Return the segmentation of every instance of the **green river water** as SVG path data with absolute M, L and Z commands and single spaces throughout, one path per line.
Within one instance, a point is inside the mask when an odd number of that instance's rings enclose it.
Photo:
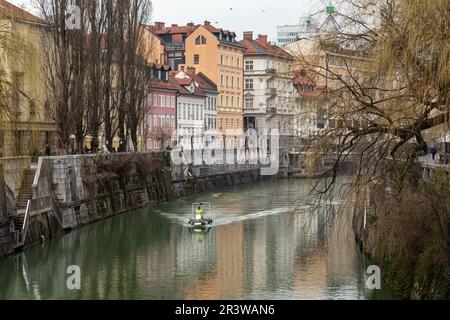
M 310 185 L 304 180 L 281 180 L 277 182 L 266 182 L 255 185 L 224 189 L 182 198 L 122 215 L 87 226 L 12 256 L 0 260 L 0 299 L 383 299 L 394 298 L 384 284 L 382 290 L 372 291 L 365 288 L 367 261 L 359 254 L 351 234 L 342 228 L 330 228 L 325 225 L 325 213 L 317 212 L 300 203 L 300 209 L 293 210 L 295 204 L 301 195 L 308 191 Z M 193 231 L 186 226 L 193 202 L 211 202 L 212 208 L 210 213 L 216 225 L 207 232 L 200 233 Z M 79 265 L 81 273 L 81 290 L 68 290 L 66 282 L 68 277 L 67 268 L 72 265 Z

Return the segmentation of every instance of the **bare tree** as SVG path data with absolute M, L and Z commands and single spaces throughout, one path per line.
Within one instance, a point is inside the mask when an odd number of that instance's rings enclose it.
M 119 46 L 118 51 L 118 84 L 119 88 L 118 111 L 118 128 L 119 136 L 122 141 L 126 141 L 130 133 L 133 144 L 137 147 L 137 129 L 143 118 L 144 113 L 143 104 L 145 96 L 145 85 L 149 78 L 147 62 L 145 58 L 148 54 L 149 48 L 145 47 L 143 39 L 143 33 L 142 26 L 149 22 L 152 9 L 151 1 L 147 0 L 128 0 L 119 2 L 118 13 L 118 31 L 121 38 L 118 42 Z M 122 144 L 123 149 L 126 145 Z
M 449 67 L 450 50 L 448 45 L 449 25 L 448 2 L 439 0 L 422 2 L 396 1 L 346 0 L 341 3 L 342 11 L 335 14 L 336 28 L 320 33 L 315 42 L 314 53 L 306 55 L 302 51 L 297 52 L 298 63 L 315 83 L 323 85 L 328 104 L 324 111 L 331 126 L 315 139 L 316 153 L 320 155 L 333 154 L 337 159 L 331 171 L 332 178 L 323 191 L 329 191 L 335 182 L 342 161 L 352 153 L 359 155 L 360 165 L 357 170 L 357 179 L 364 179 L 356 183 L 363 185 L 386 174 L 386 160 L 400 160 L 399 164 L 410 167 L 420 153 L 428 150 L 424 135 L 426 130 L 446 122 L 449 114 L 448 106 L 450 82 Z
M 75 134 L 77 142 L 76 150 L 81 153 L 86 135 L 92 136 L 91 147 L 94 152 L 99 149 L 99 137 L 102 130 L 108 147 L 111 151 L 114 137 L 117 135 L 124 142 L 130 134 L 133 141 L 137 145 L 137 129 L 143 117 L 143 108 L 144 90 L 148 75 L 147 62 L 140 57 L 149 49 L 142 45 L 141 25 L 149 21 L 152 7 L 150 0 L 91 0 L 62 1 L 52 0 L 38 0 L 41 14 L 49 24 L 49 31 L 43 41 L 47 49 L 45 62 L 50 106 L 57 124 L 61 150 L 69 150 L 71 134 Z M 72 30 L 66 27 L 66 17 L 69 6 L 74 4 L 80 9 L 81 29 Z
M 86 0 L 78 0 L 74 2 L 80 9 L 81 28 L 73 30 L 66 25 L 68 6 L 73 2 L 66 0 L 59 1 L 53 0 L 37 0 L 41 16 L 48 24 L 48 30 L 42 38 L 42 45 L 46 48 L 45 52 L 44 65 L 46 77 L 47 100 L 53 119 L 56 123 L 59 140 L 59 148 L 61 153 L 66 153 L 70 147 L 76 148 L 78 152 L 82 152 L 82 145 L 86 131 L 86 125 L 84 121 L 85 114 L 86 96 L 85 92 L 86 70 L 86 36 L 87 32 L 86 15 Z M 76 136 L 77 146 L 70 146 L 72 133 Z
M 449 177 L 438 172 L 433 183 L 424 183 L 420 178 L 420 157 L 427 153 L 430 144 L 436 137 L 433 131 L 448 132 L 450 92 L 450 47 L 448 43 L 450 32 L 450 10 L 448 0 L 413 1 L 405 0 L 344 0 L 339 3 L 337 12 L 328 17 L 316 39 L 301 40 L 296 51 L 298 66 L 315 85 L 314 90 L 325 98 L 324 114 L 330 125 L 311 140 L 310 154 L 313 159 L 333 158 L 328 179 L 320 181 L 315 187 L 320 200 L 337 194 L 343 184 L 337 183 L 344 161 L 350 158 L 355 159 L 354 174 L 345 186 L 348 193 L 339 195 L 351 200 L 355 210 L 351 210 L 354 228 L 362 239 L 368 240 L 365 249 L 379 265 L 389 262 L 391 274 L 402 274 L 403 288 L 397 288 L 401 297 L 410 297 L 416 293 L 420 297 L 448 296 L 448 239 Z M 364 217 L 370 228 L 362 232 Z

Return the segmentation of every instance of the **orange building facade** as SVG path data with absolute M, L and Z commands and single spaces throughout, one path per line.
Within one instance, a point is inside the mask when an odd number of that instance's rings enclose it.
M 224 132 L 230 129 L 243 129 L 243 55 L 246 48 L 237 42 L 235 33 L 225 30 L 216 28 L 207 21 L 202 25 L 198 26 L 197 29 L 188 36 L 185 42 L 186 49 L 185 52 L 186 61 L 185 65 L 181 65 L 180 68 L 193 67 L 199 72 L 201 72 L 216 83 L 219 91 L 217 99 L 217 130 Z

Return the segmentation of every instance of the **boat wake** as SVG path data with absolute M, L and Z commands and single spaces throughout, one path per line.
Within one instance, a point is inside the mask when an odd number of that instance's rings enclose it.
M 214 219 L 214 224 L 217 225 L 224 225 L 239 222 L 248 220 L 261 218 L 265 217 L 284 213 L 288 213 L 290 211 L 289 208 L 277 208 L 279 209 L 275 209 L 264 211 L 258 212 L 250 214 L 233 216 L 232 215 L 226 216 L 218 217 Z
M 217 226 L 230 224 L 244 221 L 254 219 L 258 219 L 274 215 L 280 214 L 287 213 L 292 210 L 288 208 L 278 208 L 249 214 L 239 215 L 225 215 L 222 213 L 213 211 L 213 212 L 207 216 L 210 217 L 214 220 L 213 226 Z M 189 226 L 188 221 L 191 216 L 190 214 L 184 214 L 166 213 L 160 211 L 160 214 L 168 218 L 169 219 L 174 220 L 183 225 Z

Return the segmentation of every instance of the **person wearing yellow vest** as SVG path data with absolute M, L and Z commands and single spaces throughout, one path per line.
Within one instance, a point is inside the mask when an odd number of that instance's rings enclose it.
M 197 210 L 196 211 L 196 220 L 203 220 L 204 210 L 199 206 Z

